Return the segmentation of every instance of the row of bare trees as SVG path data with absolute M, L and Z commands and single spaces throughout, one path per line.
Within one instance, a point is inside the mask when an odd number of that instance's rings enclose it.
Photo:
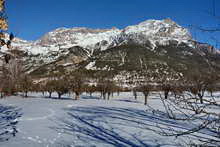
M 25 97 L 28 97 L 28 93 L 31 92 L 42 92 L 43 94 L 47 93 L 49 98 L 51 98 L 53 93 L 57 93 L 57 97 L 60 98 L 64 95 L 67 94 L 74 93 L 76 101 L 77 100 L 81 97 L 79 96 L 84 92 L 88 93 L 91 97 L 94 92 L 99 92 L 102 98 L 104 99 L 108 99 L 108 101 L 113 94 L 113 93 L 121 91 L 120 90 L 120 88 L 116 84 L 112 78 L 106 77 L 108 74 L 104 73 L 104 72 L 96 74 L 90 74 L 89 71 L 83 70 L 74 70 L 76 71 L 62 72 L 53 72 L 48 75 L 46 79 L 40 80 L 37 77 L 36 81 L 34 77 L 28 74 L 23 73 L 19 74 L 16 76 L 16 80 L 11 80 L 11 76 L 8 74 L 3 74 L 4 76 L 8 76 L 8 78 L 2 77 L 1 79 L 6 82 L 1 83 L 1 94 L 2 96 L 13 95 L 20 93 L 19 92 L 23 93 Z M 7 82 L 9 83 L 4 83 Z
M 218 73 L 219 72 L 211 71 L 206 73 L 202 72 L 188 72 L 183 75 L 179 76 L 175 76 L 177 75 L 172 73 L 168 74 L 157 74 L 157 77 L 153 78 L 152 79 L 153 76 L 142 69 L 141 72 L 136 74 L 132 79 L 133 82 L 129 83 L 133 86 L 132 92 L 133 91 L 134 98 L 137 99 L 137 92 L 141 92 L 144 96 L 145 101 L 145 105 L 147 105 L 148 100 L 147 100 L 151 92 L 158 91 L 162 92 L 163 96 L 164 99 L 168 99 L 170 95 L 173 95 L 178 96 L 178 94 L 186 92 L 189 94 L 202 104 L 206 101 L 204 98 L 206 92 L 207 92 L 212 96 L 213 96 L 213 92 L 218 91 L 220 88 L 220 77 Z
M 59 99 L 63 95 L 69 93 L 75 93 L 75 99 L 79 99 L 80 95 L 84 92 L 88 92 L 91 96 L 93 92 L 100 92 L 102 98 L 110 100 L 110 96 L 117 92 L 117 93 L 124 90 L 120 85 L 115 78 L 114 74 L 108 71 L 103 71 L 93 72 L 85 70 L 78 70 L 66 72 L 56 72 L 49 74 L 47 78 L 43 81 L 39 82 L 34 81 L 34 77 L 32 77 L 21 70 L 22 68 L 21 63 L 16 62 L 11 68 L 11 74 L 9 69 L 3 69 L 3 73 L 1 78 L 2 82 L 0 83 L 1 93 L 2 96 L 7 95 L 11 95 L 15 94 L 19 92 L 23 92 L 26 98 L 28 96 L 28 92 L 47 92 L 51 98 L 52 93 L 56 92 Z M 154 79 L 150 78 L 153 77 L 143 70 L 136 74 L 133 79 L 129 79 L 134 82 L 128 83 L 134 88 L 128 88 L 128 90 L 133 91 L 135 99 L 137 99 L 137 92 L 141 92 L 144 96 L 145 105 L 147 105 L 149 96 L 152 91 L 162 91 L 164 95 L 164 99 L 168 99 L 170 93 L 176 95 L 185 91 L 189 92 L 194 98 L 202 104 L 205 102 L 203 98 L 206 91 L 207 91 L 212 95 L 213 91 L 218 90 L 219 78 L 218 74 L 213 72 L 204 74 L 200 73 L 189 74 L 184 77 L 176 79 L 171 79 L 172 74 L 169 74 L 169 77 L 162 75 L 162 79 L 158 80 L 159 78 Z

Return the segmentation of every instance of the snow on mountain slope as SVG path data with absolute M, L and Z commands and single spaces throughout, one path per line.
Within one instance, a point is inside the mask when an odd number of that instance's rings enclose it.
M 192 40 L 192 38 L 188 30 L 176 24 L 176 23 L 169 19 L 166 19 L 161 21 L 159 20 L 148 20 L 137 25 L 131 26 L 128 27 L 123 30 L 124 34 L 129 35 L 133 35 L 135 34 L 136 36 L 141 35 L 143 36 L 151 42 L 154 46 L 155 48 L 156 44 L 163 45 L 167 45 L 171 39 L 172 40 L 178 41 L 178 43 L 184 42 L 185 43 L 189 43 L 190 40 Z M 145 40 L 142 38 L 139 39 L 140 43 L 142 39 L 143 42 Z
M 36 42 L 37 45 L 48 46 L 52 45 L 50 44 L 55 44 L 63 46 L 69 46 L 67 45 L 76 46 L 80 46 L 86 48 L 92 49 L 98 43 L 104 41 L 111 42 L 113 38 L 120 34 L 120 30 L 116 29 L 102 30 L 93 30 L 86 28 L 74 28 L 72 29 L 58 29 L 45 35 L 45 36 Z
M 181 44 L 182 42 L 187 43 L 192 46 L 191 42 L 192 38 L 188 30 L 180 26 L 168 18 L 164 20 L 148 20 L 137 25 L 129 26 L 121 30 L 116 28 L 108 29 L 100 29 L 78 28 L 60 28 L 53 31 L 45 35 L 41 39 L 32 42 L 24 41 L 20 39 L 16 39 L 12 45 L 21 49 L 27 51 L 31 54 L 41 54 L 45 55 L 49 52 L 58 51 L 61 49 L 68 48 L 75 46 L 78 46 L 89 49 L 90 53 L 89 54 L 93 53 L 94 49 L 98 49 L 103 50 L 110 48 L 108 47 L 113 47 L 122 43 L 125 43 L 131 40 L 139 44 L 151 43 L 153 49 L 157 45 L 167 45 L 171 41 L 176 41 Z

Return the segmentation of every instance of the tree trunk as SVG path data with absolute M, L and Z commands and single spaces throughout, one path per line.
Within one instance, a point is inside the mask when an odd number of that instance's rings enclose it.
M 58 93 L 58 98 L 61 99 L 62 94 L 60 93 Z
M 49 98 L 53 97 L 52 96 L 52 92 L 49 92 Z
M 211 97 L 213 97 L 213 91 L 211 91 Z
M 80 96 L 79 92 L 75 92 L 75 100 L 78 100 Z
M 26 90 L 25 94 L 25 98 L 29 97 L 28 96 L 28 92 Z
M 200 103 L 203 104 L 204 103 L 203 100 L 203 95 L 199 93 L 198 95 L 200 100 Z
M 145 105 L 147 105 L 147 96 L 145 94 Z
M 165 100 L 166 99 L 168 99 L 169 91 L 164 91 Z
M 133 94 L 136 101 L 137 99 L 137 92 L 135 91 L 133 91 Z
M 150 92 L 144 92 L 145 101 L 145 105 L 147 105 L 147 101 L 149 93 Z
M 110 100 L 110 98 L 111 92 L 108 92 L 108 100 Z
M 101 90 L 100 94 L 100 98 L 104 97 L 103 96 L 103 92 Z
M 107 93 L 103 92 L 103 99 L 106 100 L 106 94 Z

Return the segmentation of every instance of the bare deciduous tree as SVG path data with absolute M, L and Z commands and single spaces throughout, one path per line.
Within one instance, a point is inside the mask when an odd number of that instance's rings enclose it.
M 27 75 L 23 75 L 19 81 L 20 92 L 21 90 L 25 95 L 23 96 L 28 97 L 28 92 L 32 91 L 33 86 L 32 88 L 33 82 L 31 77 Z
M 196 81 L 196 85 L 193 81 L 194 84 L 190 85 L 194 90 L 184 91 L 187 87 L 182 88 L 178 91 L 171 89 L 171 92 L 176 94 L 171 96 L 167 99 L 164 99 L 161 95 L 161 99 L 164 109 L 160 111 L 156 110 L 151 111 L 158 114 L 155 115 L 161 115 L 161 117 L 165 117 L 169 120 L 175 121 L 176 127 L 167 125 L 166 128 L 158 126 L 162 131 L 157 132 L 164 136 L 171 137 L 173 136 L 178 138 L 180 137 L 188 139 L 188 144 L 190 140 L 190 144 L 186 146 L 220 146 L 220 128 L 219 130 L 220 124 L 220 117 L 218 113 L 217 109 L 220 109 L 220 105 L 218 101 L 216 101 L 217 97 L 212 97 L 208 96 L 203 86 L 210 85 L 209 80 L 203 78 Z M 195 93 L 196 95 L 201 94 L 202 96 L 202 101 L 199 97 L 200 103 L 197 102 L 199 98 L 195 98 Z M 188 83 L 192 83 L 192 80 L 185 82 Z M 204 84 L 204 81 L 208 81 Z M 206 135 L 204 137 L 204 131 Z M 185 86 L 190 86 L 186 84 Z
M 82 93 L 86 90 L 84 88 L 86 81 L 87 77 L 86 76 L 86 71 L 82 70 L 75 70 L 77 71 L 73 71 L 69 73 L 69 83 L 71 91 L 73 91 L 75 94 L 75 98 L 77 101 L 80 97 L 81 93 Z
M 143 94 L 144 96 L 144 100 L 145 98 L 144 104 L 147 105 L 148 101 L 148 97 L 152 89 L 152 86 L 147 84 L 142 85 L 139 89 Z

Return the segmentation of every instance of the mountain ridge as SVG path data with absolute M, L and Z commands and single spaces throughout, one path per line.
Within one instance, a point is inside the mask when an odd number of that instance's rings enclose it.
M 190 33 L 187 29 L 182 27 L 170 19 L 166 19 L 162 20 L 147 20 L 136 25 L 129 26 L 123 29 L 111 28 L 113 29 L 91 29 L 83 27 L 71 28 L 59 28 L 46 34 L 36 41 L 27 41 L 16 38 L 12 44 L 12 48 L 24 51 L 27 55 L 25 58 L 25 66 L 28 72 L 39 75 L 46 74 L 51 71 L 64 70 L 72 70 L 80 67 L 89 70 L 118 70 L 122 72 L 129 70 L 135 70 L 143 67 L 138 65 L 141 64 L 147 67 L 156 68 L 151 71 L 157 73 L 157 68 L 164 67 L 164 70 L 175 72 L 178 72 L 178 75 L 182 75 L 180 67 L 186 70 L 190 70 L 192 68 L 200 68 L 211 69 L 215 66 L 219 68 L 219 63 L 216 59 L 220 57 L 220 52 L 212 46 L 201 43 L 193 39 Z M 191 67 L 190 62 L 194 62 Z
M 175 40 L 179 42 L 187 42 L 193 39 L 188 31 L 188 30 L 180 26 L 173 21 L 169 19 L 164 20 L 147 20 L 136 25 L 129 26 L 123 29 L 111 28 L 113 29 L 92 29 L 83 27 L 71 28 L 59 28 L 46 34 L 39 39 L 35 41 L 23 41 L 24 44 L 22 44 L 24 49 L 31 54 L 45 54 L 49 51 L 58 51 L 59 47 L 66 48 L 76 46 L 80 46 L 92 50 L 95 48 L 101 48 L 102 51 L 106 49 L 120 44 L 129 40 L 135 41 L 142 44 L 146 42 L 143 41 L 147 40 L 151 43 L 153 48 L 158 44 L 166 44 L 170 40 Z M 14 42 L 13 46 L 19 46 L 19 42 Z M 47 46 L 48 50 L 44 48 Z M 32 47 L 27 47 L 27 45 Z

